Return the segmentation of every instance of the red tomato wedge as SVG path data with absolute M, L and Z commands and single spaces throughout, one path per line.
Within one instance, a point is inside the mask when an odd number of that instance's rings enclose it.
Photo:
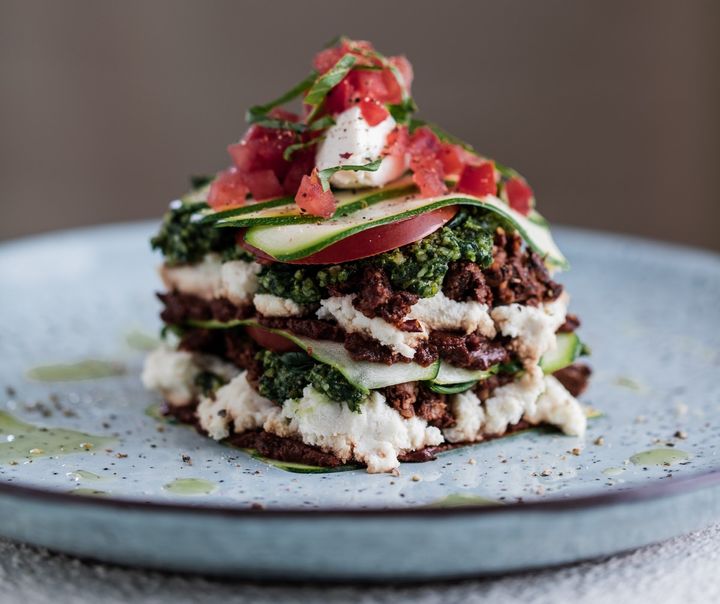
M 370 257 L 417 241 L 433 233 L 454 217 L 457 211 L 457 206 L 448 206 L 401 221 L 372 228 L 350 236 L 333 244 L 322 250 L 304 258 L 287 262 L 291 264 L 335 264 Z M 244 239 L 244 230 L 238 236 L 238 244 L 257 256 L 259 260 L 276 261 L 273 257 L 247 243 Z
M 277 353 L 290 352 L 300 350 L 292 341 L 263 328 L 254 326 L 247 326 L 246 331 L 247 335 L 257 343 L 261 347 Z

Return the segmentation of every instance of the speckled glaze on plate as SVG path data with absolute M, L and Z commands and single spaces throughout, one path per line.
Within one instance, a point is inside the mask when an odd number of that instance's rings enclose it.
M 137 224 L 73 231 L 0 245 L 0 535 L 76 554 L 131 565 L 259 578 L 331 580 L 412 580 L 506 572 L 606 555 L 692 530 L 720 517 L 720 459 L 716 458 L 720 411 L 720 264 L 718 255 L 620 237 L 558 228 L 558 240 L 574 267 L 561 277 L 572 297 L 571 309 L 583 318 L 582 338 L 592 346 L 595 375 L 584 402 L 602 411 L 584 440 L 538 430 L 445 453 L 431 463 L 402 465 L 400 475 L 370 475 L 362 471 L 310 474 L 291 473 L 204 438 L 187 427 L 166 423 L 146 411 L 158 401 L 142 389 L 138 378 L 143 356 L 159 327 L 158 306 L 152 295 L 159 285 L 147 240 L 155 225 Z M 45 381 L 96 375 L 96 380 Z

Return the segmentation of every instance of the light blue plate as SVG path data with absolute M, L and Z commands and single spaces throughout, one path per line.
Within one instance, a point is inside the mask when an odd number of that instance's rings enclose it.
M 158 401 L 143 391 L 138 379 L 143 355 L 159 325 L 153 293 L 159 286 L 147 241 L 154 225 L 140 224 L 69 232 L 0 245 L 0 408 L 7 412 L 0 419 L 0 535 L 91 558 L 156 568 L 260 578 L 410 580 L 494 573 L 565 563 L 610 554 L 693 530 L 720 517 L 720 460 L 716 457 L 720 420 L 720 260 L 716 255 L 625 238 L 559 229 L 558 239 L 574 266 L 563 279 L 584 322 L 581 334 L 593 349 L 594 379 L 584 401 L 605 414 L 591 421 L 586 440 L 537 431 L 445 453 L 431 463 L 402 465 L 400 475 L 370 475 L 362 471 L 310 474 L 291 473 L 206 439 L 185 426 L 168 424 L 145 411 Z M 111 375 L 101 379 L 55 382 L 32 379 L 65 377 L 69 368 L 80 376 L 90 370 Z M 89 360 L 96 362 L 59 370 L 52 366 Z

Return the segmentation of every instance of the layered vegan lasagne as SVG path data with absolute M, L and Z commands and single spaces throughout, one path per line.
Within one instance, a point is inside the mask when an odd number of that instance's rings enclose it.
M 572 435 L 584 435 L 587 416 L 578 400 L 591 371 L 575 361 L 585 350 L 576 333 L 578 318 L 568 312 L 569 296 L 553 275 L 568 266 L 536 207 L 533 192 L 521 174 L 492 160 L 437 127 L 415 117 L 416 107 L 410 93 L 413 70 L 405 57 L 384 57 L 370 43 L 342 38 L 315 56 L 312 74 L 277 100 L 248 110 L 249 129 L 240 141 L 228 148 L 233 165 L 213 176 L 195 180 L 193 191 L 172 203 L 152 244 L 165 257 L 161 269 L 165 344 L 148 357 L 143 374 L 144 384 L 162 395 L 165 412 L 193 425 L 210 438 L 253 449 L 277 459 L 332 467 L 350 463 L 364 465 L 369 472 L 393 471 L 402 461 L 424 461 L 446 448 L 482 441 L 530 426 L 548 424 Z M 289 104 L 300 100 L 300 113 L 289 112 Z

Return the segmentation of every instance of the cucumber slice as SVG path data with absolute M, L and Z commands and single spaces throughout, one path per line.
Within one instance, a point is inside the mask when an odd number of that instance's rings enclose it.
M 392 365 L 353 360 L 342 343 L 323 340 L 315 340 L 295 335 L 283 330 L 270 329 L 270 331 L 291 340 L 316 360 L 334 367 L 352 384 L 363 392 L 367 393 L 372 390 L 407 382 L 432 380 L 436 377 L 439 367 L 439 362 L 424 367 L 416 363 L 396 363 Z
M 513 210 L 497 197 L 487 196 L 481 198 L 465 195 L 452 194 L 427 199 L 399 197 L 373 203 L 327 220 L 310 224 L 287 224 L 279 228 L 275 226 L 255 226 L 248 229 L 245 239 L 248 243 L 280 261 L 291 261 L 311 255 L 346 237 L 373 227 L 399 221 L 440 208 L 452 205 L 470 205 L 484 208 L 497 214 L 510 223 L 521 235 L 531 248 L 546 258 L 549 263 L 561 268 L 568 268 L 567 261 L 555 243 L 546 225 L 534 214 L 532 220 Z
M 454 385 L 483 380 L 497 373 L 499 369 L 499 365 L 494 366 L 486 370 L 471 370 L 453 366 L 445 362 L 441 362 L 439 370 L 437 375 L 433 381 L 435 384 L 446 385 Z
M 241 326 L 252 326 L 259 327 L 277 335 L 287 338 L 316 360 L 334 367 L 352 384 L 366 394 L 371 390 L 411 381 L 421 381 L 432 380 L 438 375 L 440 362 L 424 367 L 416 363 L 396 363 L 392 365 L 353 360 L 342 343 L 324 340 L 318 340 L 296 335 L 284 330 L 267 328 L 251 318 L 224 323 L 217 321 L 190 321 L 188 324 L 194 327 L 209 329 L 225 329 Z
M 324 222 L 320 218 L 302 213 L 293 198 L 286 197 L 219 212 L 205 211 L 202 215 L 202 222 L 214 223 L 218 227 L 241 228 L 255 226 L 273 226 L 307 224 L 315 224 Z M 410 179 L 406 178 L 382 189 L 363 190 L 359 193 L 351 192 L 335 192 L 337 203 L 334 218 L 342 217 L 383 201 L 416 193 L 417 189 Z
M 576 333 L 561 333 L 557 335 L 557 348 L 551 352 L 544 355 L 540 361 L 540 366 L 545 374 L 551 374 L 572 364 L 582 353 L 585 347 Z
M 464 392 L 468 390 L 474 386 L 478 382 L 475 380 L 457 384 L 449 385 L 444 385 L 438 384 L 434 382 L 430 383 L 429 388 L 433 391 L 437 393 L 444 394 L 454 394 Z

